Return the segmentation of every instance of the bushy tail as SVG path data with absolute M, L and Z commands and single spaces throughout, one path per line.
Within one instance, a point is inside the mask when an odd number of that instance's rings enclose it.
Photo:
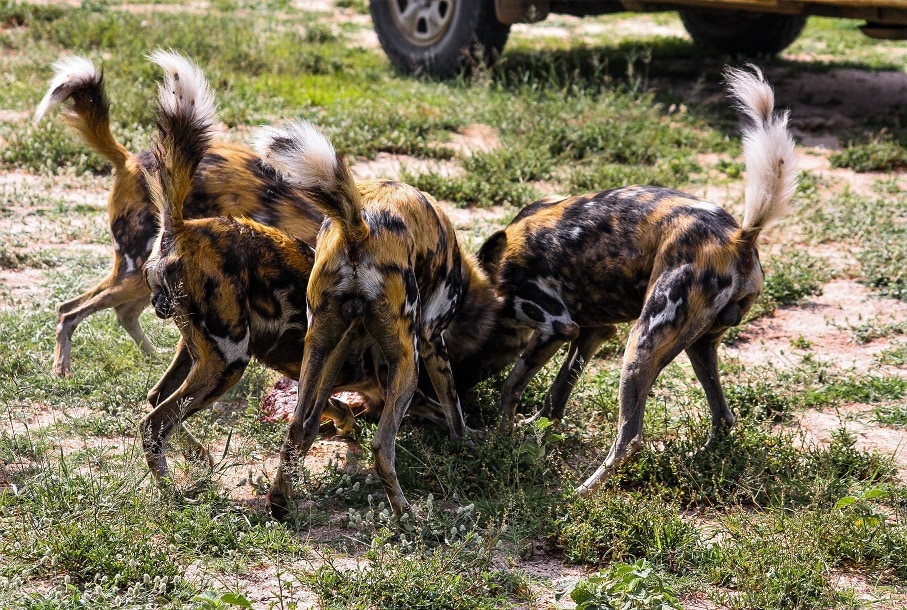
M 745 209 L 742 231 L 743 240 L 753 246 L 760 232 L 790 211 L 790 203 L 797 188 L 798 174 L 794 143 L 788 127 L 788 112 L 774 113 L 774 92 L 757 67 L 750 66 L 750 71 L 732 68 L 726 69 L 725 74 L 729 95 L 733 98 L 737 107 L 753 123 L 743 132 L 743 146 L 747 177 L 745 197 Z
M 342 158 L 338 156 L 333 146 L 326 137 L 307 121 L 300 120 L 287 123 L 279 127 L 263 127 L 256 133 L 253 146 L 265 162 L 273 166 L 289 182 L 306 191 L 315 206 L 340 226 L 345 242 L 351 246 L 362 242 L 369 234 L 368 228 L 362 218 L 362 205 L 361 196 L 348 166 Z
M 158 130 L 154 140 L 153 151 L 156 163 L 156 170 L 145 173 L 153 200 L 159 209 L 163 230 L 170 231 L 183 223 L 183 205 L 191 187 L 194 174 L 208 148 L 212 136 L 216 115 L 214 98 L 204 74 L 196 64 L 177 53 L 159 50 L 148 56 L 149 60 L 158 65 L 164 70 L 164 78 L 158 89 L 158 104 L 155 119 Z
M 68 100 L 71 104 L 69 109 L 63 116 L 64 121 L 82 137 L 90 147 L 113 164 L 116 169 L 121 169 L 129 157 L 129 153 L 111 134 L 109 122 L 109 101 L 106 95 L 102 72 L 98 71 L 90 60 L 77 56 L 68 56 L 60 59 L 53 64 L 54 75 L 50 81 L 48 91 L 36 109 L 32 120 L 36 126 L 50 109 Z

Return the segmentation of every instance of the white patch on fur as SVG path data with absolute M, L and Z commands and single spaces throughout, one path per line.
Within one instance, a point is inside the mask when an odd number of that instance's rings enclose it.
M 36 109 L 32 120 L 33 124 L 37 125 L 50 108 L 60 103 L 71 95 L 73 90 L 91 81 L 99 78 L 99 73 L 91 61 L 83 57 L 77 56 L 68 56 L 60 59 L 53 64 L 54 75 L 49 82 L 48 90 Z
M 669 296 L 666 296 L 666 304 L 664 309 L 660 312 L 652 317 L 647 330 L 650 332 L 663 325 L 671 323 L 676 319 L 678 310 L 683 304 L 683 299 L 671 300 Z
M 201 68 L 190 60 L 175 52 L 158 49 L 148 55 L 148 59 L 162 68 L 164 72 L 164 78 L 158 89 L 159 101 L 162 110 L 166 115 L 186 117 L 195 123 L 213 126 L 216 115 L 216 106 L 213 94 Z
M 696 201 L 691 203 L 686 204 L 686 207 L 694 208 L 697 209 L 712 213 L 717 213 L 722 209 L 715 204 L 709 202 L 703 201 Z
M 451 309 L 454 305 L 447 297 L 447 291 L 446 286 L 442 286 L 442 288 L 436 291 L 427 302 L 423 302 L 422 315 L 424 327 L 433 327 L 435 321 L 448 315 Z M 406 302 L 406 312 L 409 316 L 414 314 L 417 303 Z
M 336 174 L 338 167 L 337 154 L 331 142 L 309 122 L 302 119 L 286 123 L 279 127 L 262 127 L 255 132 L 252 146 L 265 162 L 271 165 L 281 173 L 288 182 L 310 189 L 317 188 L 332 191 L 336 189 Z
M 249 351 L 250 339 L 248 327 L 240 341 L 234 341 L 228 337 L 219 337 L 211 335 L 224 359 L 229 365 L 239 361 L 247 361 L 249 358 Z
M 567 327 L 574 323 L 561 297 L 561 285 L 553 278 L 537 278 L 532 281 L 539 290 L 551 298 L 561 303 L 565 311 L 559 315 L 554 315 L 533 301 L 517 297 L 514 302 L 515 309 L 523 318 L 521 322 L 532 326 L 545 335 L 551 335 L 554 331 L 554 325 L 558 323 Z M 540 323 L 526 314 L 523 309 L 524 304 L 530 304 L 542 312 L 544 320 Z
M 357 294 L 366 300 L 373 301 L 378 299 L 382 293 L 386 277 L 371 265 L 359 263 L 356 267 L 346 263 L 338 269 L 338 277 L 332 288 L 332 292 L 337 295 L 350 294 Z

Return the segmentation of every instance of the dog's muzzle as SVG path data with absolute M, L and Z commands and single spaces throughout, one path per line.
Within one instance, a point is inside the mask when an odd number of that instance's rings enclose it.
M 157 316 L 161 319 L 169 319 L 173 314 L 173 301 L 163 290 L 152 293 L 151 302 Z

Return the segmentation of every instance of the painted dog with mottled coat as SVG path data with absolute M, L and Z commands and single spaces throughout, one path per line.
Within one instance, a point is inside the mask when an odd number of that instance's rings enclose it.
M 158 316 L 176 318 L 181 334 L 180 349 L 169 369 L 148 396 L 153 409 L 139 425 L 148 465 L 158 479 L 169 478 L 164 450 L 169 437 L 184 419 L 213 402 L 238 380 L 252 356 L 286 376 L 299 378 L 303 357 L 309 353 L 308 327 L 323 321 L 320 313 L 309 320 L 307 290 L 311 274 L 313 284 L 331 292 L 330 279 L 317 275 L 317 255 L 307 244 L 276 229 L 242 218 L 184 219 L 181 206 L 198 174 L 194 167 L 204 159 L 214 123 L 214 105 L 202 70 L 179 55 L 158 51 L 151 58 L 165 69 L 165 80 L 159 91 L 158 130 L 154 153 L 157 163 L 147 176 L 154 202 L 160 207 L 162 232 L 144 271 Z M 411 187 L 392 181 L 354 183 L 344 163 L 343 197 L 387 204 L 389 209 L 378 212 L 380 222 L 367 241 L 389 248 L 397 244 L 397 208 L 417 208 L 435 247 L 447 255 L 437 262 L 436 252 L 421 249 L 410 254 L 438 264 L 431 278 L 445 277 L 430 295 L 426 331 L 435 343 L 420 354 L 435 369 L 442 368 L 444 339 L 434 333 L 456 329 L 459 349 L 470 354 L 491 325 L 501 303 L 490 282 L 472 258 L 460 258 L 451 224 L 439 221 L 426 195 Z M 374 347 L 367 337 L 360 337 L 355 350 L 333 360 L 335 375 L 322 386 L 326 394 L 315 420 L 315 433 L 322 415 L 332 419 L 341 432 L 351 432 L 353 415 L 348 406 L 329 395 L 346 389 L 365 395 L 368 412 L 385 420 L 383 405 L 391 402 L 402 417 L 396 384 L 386 388 L 381 380 L 399 367 L 382 344 Z M 368 298 L 383 290 L 402 300 L 395 304 L 408 309 L 424 276 L 408 273 L 405 286 L 389 268 L 400 250 L 381 250 L 379 267 L 360 266 L 353 275 L 365 278 Z M 342 309 L 343 316 L 382 316 L 379 322 L 366 321 L 373 334 L 393 308 L 393 301 L 350 300 Z M 456 438 L 466 431 L 452 385 L 440 383 L 434 387 L 457 410 L 443 418 L 429 406 L 419 414 L 435 422 L 447 422 Z M 211 463 L 206 450 L 183 428 L 186 445 L 183 452 L 193 461 Z M 305 199 L 331 210 L 323 201 L 338 196 L 334 190 L 300 190 Z M 331 247 L 344 254 L 344 244 L 329 239 L 319 252 Z M 277 517 L 286 513 L 287 504 L 270 505 Z M 463 305 L 451 323 L 450 303 Z M 332 235 L 328 222 L 318 240 Z M 354 292 L 356 281 L 342 285 Z M 415 337 L 410 337 L 410 349 L 416 349 Z
M 469 376 L 469 368 L 492 370 L 506 365 L 526 345 L 502 387 L 502 431 L 511 429 L 521 395 L 533 377 L 564 343 L 570 343 L 567 355 L 539 413 L 560 421 L 570 393 L 596 349 L 616 332 L 615 324 L 634 321 L 625 349 L 619 393 L 618 434 L 604 463 L 578 490 L 586 494 L 642 447 L 643 413 L 647 395 L 660 371 L 682 351 L 686 352 L 706 395 L 711 412 L 712 438 L 735 423 L 719 382 L 717 351 L 720 340 L 729 327 L 739 324 L 758 296 L 764 280 L 756 244 L 762 230 L 787 212 L 798 181 L 793 141 L 787 127 L 787 113 L 774 114 L 774 93 L 757 68 L 750 71 L 730 69 L 725 73 L 729 92 L 752 125 L 744 131 L 743 145 L 747 177 L 743 226 L 718 206 L 678 191 L 652 186 L 631 186 L 580 196 L 547 198 L 525 207 L 507 227 L 484 242 L 478 257 L 506 302 L 497 326 L 476 360 L 460 374 Z
M 86 292 L 59 305 L 53 371 L 60 376 L 71 374 L 72 337 L 78 324 L 98 311 L 112 307 L 121 325 L 146 354 L 155 354 L 155 348 L 140 326 L 139 315 L 148 306 L 150 293 L 142 275 L 142 266 L 148 259 L 159 230 L 158 215 L 141 172 L 153 169 L 154 157 L 150 151 L 132 154 L 114 138 L 110 130 L 109 103 L 102 73 L 86 58 L 71 55 L 56 62 L 48 91 L 36 110 L 33 121 L 37 123 L 53 106 L 69 101 L 70 107 L 62 118 L 90 147 L 113 165 L 115 176 L 108 200 L 108 214 L 114 249 L 112 269 L 106 278 Z M 210 145 L 200 163 L 184 205 L 184 215 L 188 218 L 228 215 L 248 217 L 266 225 L 274 226 L 313 245 L 323 216 L 284 182 L 248 148 L 237 144 L 218 142 Z
M 198 166 L 209 158 L 215 115 L 214 99 L 204 75 L 196 65 L 176 53 L 158 51 L 148 57 L 164 69 L 165 77 L 160 87 L 152 161 L 141 167 L 152 203 L 158 208 L 161 229 L 143 270 L 155 312 L 162 319 L 175 318 L 181 336 L 171 365 L 147 396 L 151 410 L 140 422 L 139 430 L 147 463 L 156 479 L 163 482 L 170 478 L 165 449 L 172 432 L 182 430 L 183 454 L 192 462 L 210 466 L 208 450 L 183 427 L 183 420 L 214 402 L 239 380 L 252 357 L 287 376 L 298 377 L 301 345 L 306 332 L 305 289 L 314 258 L 312 246 L 302 239 L 248 218 L 219 216 L 190 219 L 185 216 L 185 204 L 196 190 L 195 182 L 203 176 Z M 337 412 L 338 422 L 350 420 L 342 409 Z
M 314 264 L 307 292 L 309 328 L 306 334 L 297 408 L 281 450 L 281 463 L 267 498 L 272 513 L 280 517 L 288 510 L 293 494 L 292 480 L 299 460 L 305 456 L 314 441 L 323 410 L 343 361 L 364 353 L 383 363 L 381 369 L 385 400 L 371 448 L 377 470 L 396 515 L 410 509 L 395 471 L 395 447 L 397 431 L 416 391 L 421 359 L 439 402 L 453 440 L 460 443 L 468 433 L 454 383 L 445 333 L 469 296 L 465 293 L 485 285 L 492 306 L 478 309 L 486 322 L 467 316 L 465 322 L 474 327 L 483 326 L 489 330 L 499 305 L 492 289 L 473 258 L 461 252 L 452 222 L 429 195 L 397 182 L 381 181 L 356 185 L 344 160 L 337 155 L 331 143 L 308 123 L 302 121 L 260 131 L 254 148 L 306 194 L 328 218 L 318 236 Z M 456 333 L 450 333 L 450 343 L 460 341 Z

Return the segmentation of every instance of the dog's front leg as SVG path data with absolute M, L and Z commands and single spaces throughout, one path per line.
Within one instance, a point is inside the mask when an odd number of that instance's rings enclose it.
M 145 355 L 150 356 L 157 354 L 157 349 L 145 333 L 139 321 L 140 315 L 149 304 L 149 295 L 143 295 L 134 300 L 118 305 L 114 307 L 115 313 L 120 324 L 140 348 Z
M 506 434 L 512 430 L 519 401 L 528 384 L 541 369 L 554 355 L 567 339 L 549 334 L 543 334 L 542 330 L 537 330 L 531 339 L 526 351 L 516 363 L 501 388 L 502 414 L 499 431 Z M 574 323 L 573 327 L 574 335 L 580 331 Z
M 188 376 L 192 366 L 192 358 L 182 335 L 178 341 L 172 361 L 162 377 L 148 393 L 147 400 L 152 407 L 156 407 L 160 402 L 174 393 L 185 381 Z
M 228 366 L 222 359 L 212 357 L 206 360 L 193 363 L 188 375 L 180 387 L 143 418 L 138 426 L 148 466 L 157 480 L 164 481 L 170 478 L 165 452 L 167 441 L 174 430 L 182 425 L 182 421 L 196 412 L 208 406 L 237 382 L 245 370 L 248 360 L 231 362 Z M 187 450 L 184 451 L 186 457 L 196 462 L 211 464 L 211 458 L 206 449 L 186 430 Z
M 163 376 L 148 394 L 147 399 L 152 408 L 157 406 L 181 387 L 186 380 L 192 367 L 193 362 L 184 338 L 180 336 L 175 353 L 170 365 Z M 177 427 L 180 432 L 180 438 L 183 456 L 187 459 L 198 464 L 210 463 L 211 459 L 206 447 L 192 435 L 184 423 L 180 422 Z
M 566 357 L 554 382 L 545 397 L 542 409 L 529 419 L 530 424 L 541 417 L 550 417 L 552 421 L 556 423 L 562 420 L 568 400 L 575 386 L 581 377 L 588 361 L 595 353 L 599 346 L 616 333 L 616 327 L 611 325 L 596 327 L 581 327 L 579 336 L 571 343 Z
M 687 348 L 686 351 L 695 373 L 705 392 L 711 415 L 711 431 L 705 447 L 710 446 L 716 438 L 726 434 L 735 423 L 735 417 L 728 406 L 721 386 L 718 368 L 718 348 L 723 332 L 717 336 L 703 336 Z

